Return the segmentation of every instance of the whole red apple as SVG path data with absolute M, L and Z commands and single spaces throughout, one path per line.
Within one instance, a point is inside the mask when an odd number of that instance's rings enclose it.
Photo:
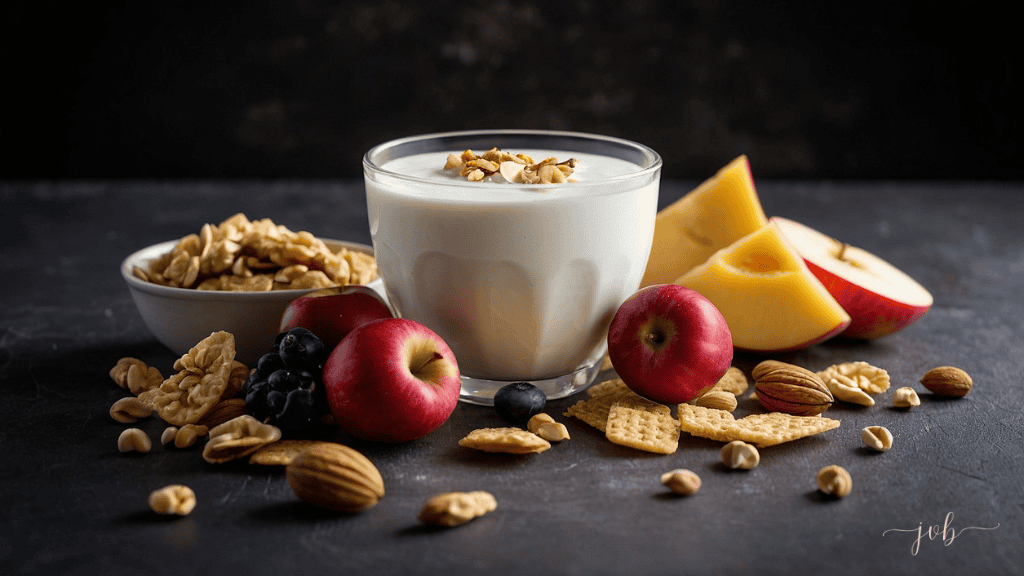
M 630 389 L 651 400 L 665 404 L 686 403 L 698 397 L 715 385 L 732 364 L 733 352 L 731 332 L 721 312 L 706 298 L 694 290 L 673 284 L 662 284 L 643 288 L 623 302 L 612 319 L 608 336 L 608 352 L 616 373 Z
M 335 420 L 342 430 L 364 440 L 398 443 L 417 439 L 440 427 L 452 414 L 459 400 L 461 386 L 460 373 L 454 354 L 442 338 L 425 326 L 412 320 L 391 318 L 372 321 L 353 329 L 330 354 L 324 366 L 323 377 L 328 403 Z
M 333 349 L 344 337 L 356 327 L 373 320 L 394 317 L 393 313 L 380 295 L 371 288 L 359 285 L 352 285 L 342 287 L 322 289 L 299 297 L 290 303 L 282 314 L 278 333 L 297 327 L 306 328 L 318 336 L 329 350 Z

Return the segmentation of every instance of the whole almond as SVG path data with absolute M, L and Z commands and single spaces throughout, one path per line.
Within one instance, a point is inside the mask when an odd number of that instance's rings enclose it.
M 950 397 L 964 397 L 973 389 L 973 381 L 969 374 L 962 369 L 950 366 L 942 366 L 930 370 L 924 374 L 920 381 L 927 389 L 936 395 Z
M 761 374 L 755 385 L 758 400 L 769 411 L 786 413 L 799 416 L 811 416 L 819 414 L 830 407 L 834 401 L 834 397 L 828 388 L 814 372 L 795 366 L 776 368 Z
M 711 390 L 695 400 L 693 403 L 698 406 L 701 406 L 712 409 L 724 410 L 728 412 L 735 410 L 738 404 L 735 396 L 730 392 L 722 390 Z
M 364 456 L 355 450 L 339 444 L 325 442 L 316 444 L 300 453 L 287 465 L 286 473 L 289 484 L 296 495 L 303 500 L 320 507 L 350 513 L 363 511 L 375 505 L 384 494 L 383 480 L 377 468 Z
M 752 378 L 756 381 L 769 372 L 781 368 L 802 368 L 796 365 L 780 361 L 768 359 L 761 362 L 754 367 L 751 372 Z

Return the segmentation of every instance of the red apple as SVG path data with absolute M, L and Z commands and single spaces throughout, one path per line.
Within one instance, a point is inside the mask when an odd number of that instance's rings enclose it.
M 686 403 L 698 397 L 714 386 L 729 368 L 733 357 L 733 344 L 730 330 L 721 312 L 710 301 L 695 290 L 673 284 L 644 287 L 624 301 L 612 319 L 608 336 L 608 351 L 615 371 L 627 386 L 640 395 L 663 404 Z
M 394 317 L 393 313 L 380 295 L 373 289 L 359 284 L 341 287 L 322 289 L 299 297 L 290 303 L 282 314 L 278 332 L 284 332 L 295 327 L 303 327 L 317 335 L 324 342 L 326 349 L 331 350 L 354 328 L 373 320 Z
M 423 325 L 412 320 L 391 318 L 372 321 L 353 329 L 330 354 L 324 366 L 323 377 L 328 403 L 335 420 L 342 430 L 364 440 L 398 443 L 417 439 L 440 427 L 452 414 L 459 400 L 461 386 L 460 373 L 454 354 L 441 337 Z
M 805 262 L 810 270 L 851 318 L 851 324 L 839 335 L 847 338 L 870 339 L 884 336 L 905 328 L 923 316 L 934 302 L 931 294 L 908 275 L 882 259 L 862 249 L 847 245 L 800 223 L 780 217 L 772 217 L 772 221 Z

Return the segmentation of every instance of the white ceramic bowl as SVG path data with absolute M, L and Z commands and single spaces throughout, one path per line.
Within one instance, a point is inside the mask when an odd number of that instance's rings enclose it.
M 233 333 L 236 345 L 236 360 L 253 366 L 260 356 L 270 350 L 278 330 L 280 319 L 287 305 L 296 298 L 313 290 L 285 290 L 261 292 L 236 292 L 206 291 L 162 286 L 141 280 L 132 274 L 133 266 L 145 267 L 145 263 L 169 251 L 178 243 L 177 239 L 148 247 L 131 254 L 121 263 L 121 274 L 127 283 L 131 295 L 146 325 L 157 339 L 177 354 L 183 354 L 212 333 L 221 330 Z M 322 239 L 334 251 L 342 247 L 373 255 L 371 246 L 350 242 Z M 384 296 L 383 283 L 379 278 L 366 285 Z

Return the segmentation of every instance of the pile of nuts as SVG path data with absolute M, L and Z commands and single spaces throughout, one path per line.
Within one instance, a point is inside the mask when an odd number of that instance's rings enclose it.
M 571 176 L 579 160 L 573 158 L 560 162 L 553 156 L 536 163 L 530 156 L 523 154 L 511 154 L 495 147 L 479 156 L 470 149 L 458 154 L 450 154 L 443 169 L 458 171 L 461 176 L 472 182 L 489 179 L 501 182 L 528 184 L 542 184 L 576 182 Z
M 172 250 L 149 262 L 145 268 L 135 266 L 132 273 L 139 279 L 164 286 L 222 291 L 263 291 L 289 289 L 316 289 L 355 284 L 365 284 L 377 278 L 376 262 L 373 256 L 344 248 L 334 252 L 321 240 L 306 231 L 294 232 L 267 219 L 249 221 L 243 213 L 238 213 L 216 225 L 206 223 L 197 234 L 190 234 L 180 239 Z

